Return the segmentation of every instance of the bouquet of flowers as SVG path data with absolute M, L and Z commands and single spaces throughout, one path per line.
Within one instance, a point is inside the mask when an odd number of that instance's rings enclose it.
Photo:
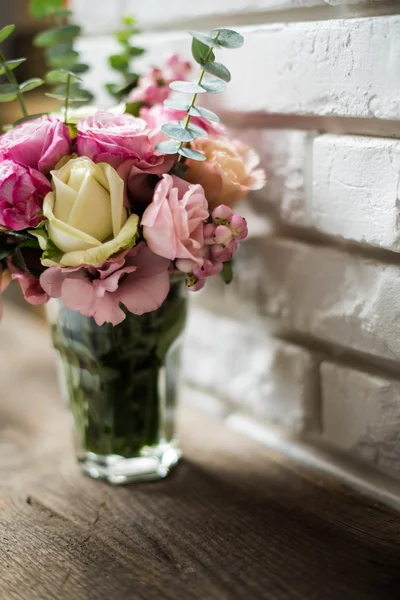
M 255 152 L 237 140 L 232 140 L 216 114 L 196 103 L 201 94 L 223 92 L 230 79 L 229 70 L 215 59 L 217 50 L 241 47 L 243 39 L 239 33 L 225 29 L 216 29 L 208 34 L 193 32 L 192 54 L 200 70 L 196 81 L 187 81 L 192 65 L 174 54 L 163 65 L 139 77 L 125 102 L 108 111 L 83 106 L 75 111 L 71 105 L 83 99 L 76 90 L 80 80 L 75 70 L 57 69 L 50 72 L 48 80 L 62 85 L 62 92 L 54 95 L 64 103 L 60 114 L 28 116 L 23 97 L 24 92 L 41 84 L 40 79 L 18 84 L 14 72 L 20 59 L 7 61 L 0 51 L 0 66 L 10 83 L 0 85 L 0 100 L 17 100 L 22 108 L 22 119 L 0 136 L 0 272 L 9 273 L 20 285 L 28 303 L 39 305 L 54 297 L 60 300 L 64 309 L 92 318 L 97 326 L 119 325 L 130 315 L 157 314 L 170 295 L 171 284 L 182 280 L 189 291 L 201 290 L 209 277 L 220 276 L 228 283 L 232 278 L 232 259 L 248 232 L 245 219 L 231 207 L 249 192 L 264 186 L 265 176 Z M 120 340 L 112 343 L 108 362 L 93 337 L 79 340 L 84 345 L 85 372 L 93 372 L 93 365 L 107 365 L 109 381 L 111 369 L 126 384 L 126 370 L 138 369 L 137 354 L 134 363 L 114 363 L 122 343 L 126 348 L 126 331 Z M 117 451 L 97 441 L 92 443 L 91 453 L 128 455 L 150 441 L 148 432 L 142 441 L 134 443 L 125 436 Z M 70 395 L 82 394 L 86 380 L 74 384 L 74 374 L 70 371 L 67 379 Z M 149 346 L 155 319 L 146 322 L 143 338 Z M 174 334 L 160 351 L 160 341 L 156 342 L 158 361 L 163 361 Z M 12 33 L 13 25 L 0 30 L 0 43 Z M 73 362 L 63 343 L 59 342 L 58 349 L 64 352 L 65 363 Z M 71 318 L 65 316 L 63 332 L 72 330 Z M 127 401 L 120 424 L 133 417 L 126 411 Z M 117 394 L 127 397 L 126 387 Z M 108 336 L 117 336 L 107 326 Z M 80 336 L 85 328 L 80 320 Z M 117 392 L 114 384 L 109 396 Z M 151 380 L 156 378 L 155 371 L 151 371 Z M 139 383 L 135 383 L 136 397 Z

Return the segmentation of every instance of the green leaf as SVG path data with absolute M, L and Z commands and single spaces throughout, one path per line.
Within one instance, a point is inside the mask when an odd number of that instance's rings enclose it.
M 13 24 L 11 24 L 4 27 L 0 30 L 0 43 L 4 42 L 13 32 L 15 29 L 15 25 Z
M 127 15 L 122 18 L 122 23 L 126 25 L 127 26 L 131 26 L 135 24 L 136 23 L 136 19 L 134 16 L 130 15 Z
M 80 77 L 73 72 L 62 69 L 58 70 L 52 70 L 46 74 L 46 83 L 53 85 L 61 83 L 66 84 L 69 77 L 71 81 L 83 81 Z
M 71 70 L 71 69 L 77 62 L 79 58 L 79 53 L 74 50 L 70 44 L 58 44 L 58 45 L 48 48 L 46 52 L 49 65 L 57 69 L 63 69 L 63 68 Z
M 231 49 L 235 49 L 239 48 L 243 45 L 244 41 L 243 36 L 235 31 L 227 29 L 215 29 L 210 33 L 215 35 L 218 31 L 219 35 L 217 41 L 217 45 L 222 46 L 220 47 Z
M 223 264 L 223 268 L 220 274 L 221 277 L 226 284 L 228 284 L 232 282 L 233 278 L 233 275 L 232 260 L 228 261 Z
M 42 18 L 57 11 L 57 10 L 62 8 L 63 0 L 31 0 L 29 7 L 30 14 L 35 18 Z
M 218 48 L 219 47 L 219 43 L 211 36 L 207 34 L 201 32 L 190 30 L 188 33 L 195 39 L 207 46 L 210 47 Z
M 124 45 L 128 43 L 130 38 L 132 35 L 131 31 L 127 30 L 122 30 L 124 31 L 119 31 L 115 33 L 115 37 L 118 42 L 123 45 Z
M 194 133 L 183 127 L 180 123 L 176 122 L 170 122 L 161 126 L 161 130 L 167 135 L 171 138 L 177 140 L 184 142 L 188 142 L 192 141 L 197 137 Z
M 137 102 L 127 102 L 125 106 L 125 113 L 138 117 L 140 112 L 140 110 L 144 105 L 144 103 L 139 101 L 135 101 Z
M 143 48 L 132 46 L 131 46 L 126 50 L 130 57 L 132 58 L 140 56 L 144 54 L 145 53 L 145 49 Z
M 83 74 L 90 70 L 90 66 L 84 63 L 77 63 L 70 68 L 70 71 L 74 73 L 75 74 Z
M 121 71 L 125 71 L 129 69 L 129 62 L 125 57 L 121 55 L 115 54 L 116 55 L 111 55 L 108 60 L 110 67 L 115 70 Z
M 201 85 L 204 90 L 205 91 L 211 93 L 220 93 L 225 91 L 226 87 L 227 87 L 225 82 L 220 79 L 214 78 L 207 78 L 203 80 Z
M 193 122 L 189 122 L 187 129 L 189 131 L 195 136 L 193 137 L 208 137 L 208 133 L 201 127 L 192 123 Z M 179 121 L 179 123 L 183 128 L 183 121 Z
M 5 64 L 10 71 L 14 70 L 15 69 L 21 64 L 26 61 L 26 58 L 21 58 L 19 59 L 15 59 L 7 61 L 6 62 Z M 6 72 L 5 66 L 0 66 L 0 75 L 4 75 Z
M 194 106 L 189 108 L 189 113 L 191 116 L 202 117 L 215 122 L 219 122 L 220 120 L 217 114 L 207 109 L 200 107 Z
M 177 81 L 173 81 L 169 86 L 172 90 L 184 93 L 194 94 L 195 93 L 203 93 L 207 91 L 203 86 L 199 86 L 196 82 Z
M 179 143 L 174 141 L 164 141 L 160 143 L 156 146 L 156 150 L 164 154 L 176 154 L 178 151 L 179 147 Z
M 0 102 L 6 102 L 14 100 L 16 98 L 19 91 L 19 88 L 17 84 L 12 84 L 8 83 L 6 84 L 1 84 L 0 87 Z
M 60 94 L 50 93 L 48 93 L 43 94 L 47 97 L 61 101 L 65 101 L 66 97 Z
M 175 110 L 186 111 L 188 110 L 190 106 L 189 103 L 182 99 L 167 99 L 164 101 L 164 105 L 168 108 Z
M 24 93 L 32 90 L 35 89 L 40 86 L 43 85 L 44 81 L 42 79 L 38 78 L 32 78 L 22 83 L 19 87 L 20 91 Z
M 78 37 L 81 31 L 80 27 L 76 25 L 69 24 L 63 26 L 48 30 L 40 33 L 36 35 L 33 41 L 34 46 L 39 47 L 51 47 L 56 45 L 61 44 L 67 43 L 73 41 L 77 37 Z
M 187 158 L 197 161 L 204 161 L 206 160 L 206 156 L 202 153 L 192 149 L 184 147 L 183 147 L 178 150 L 179 154 Z
M 207 61 L 211 62 L 215 60 L 215 56 L 213 52 L 209 53 L 211 48 L 205 44 L 197 39 L 193 38 L 192 43 L 192 53 L 193 57 L 198 64 L 203 65 Z
M 229 71 L 223 64 L 216 62 L 208 62 L 203 64 L 203 68 L 206 72 L 216 76 L 226 82 L 229 82 L 231 79 L 231 75 Z
M 16 126 L 23 123 L 27 121 L 33 120 L 45 115 L 49 113 L 37 113 L 35 114 L 28 115 L 17 120 L 12 124 L 15 126 Z

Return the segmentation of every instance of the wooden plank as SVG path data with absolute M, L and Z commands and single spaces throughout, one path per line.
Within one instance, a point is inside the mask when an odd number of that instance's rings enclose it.
M 335 481 L 308 472 L 284 457 L 225 428 L 221 423 L 190 409 L 182 409 L 180 427 L 185 459 L 168 480 L 115 489 L 82 476 L 73 462 L 68 419 L 58 397 L 50 345 L 43 326 L 32 326 L 25 317 L 13 312 L 0 327 L 0 401 L 0 600 L 89 600 L 100 598 L 110 600 L 187 600 L 191 598 L 202 600 L 268 600 L 370 600 L 397 599 L 400 580 L 400 556 L 398 550 L 400 523 L 397 513 L 349 491 Z

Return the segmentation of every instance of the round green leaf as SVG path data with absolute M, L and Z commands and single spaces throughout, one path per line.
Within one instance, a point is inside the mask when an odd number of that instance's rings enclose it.
M 79 58 L 79 54 L 72 48 L 71 44 L 59 44 L 50 48 L 46 51 L 48 63 L 56 69 L 71 69 L 77 62 Z
M 15 69 L 21 64 L 26 61 L 26 58 L 19 58 L 21 59 L 16 59 L 10 60 L 5 63 L 9 71 L 10 70 L 11 71 Z M 4 75 L 6 72 L 5 66 L 0 66 L 0 75 Z
M 128 49 L 127 47 L 127 52 L 131 58 L 134 58 L 140 56 L 145 53 L 145 49 L 143 48 L 131 46 Z
M 8 84 L 4 84 L 0 85 L 0 102 L 6 102 L 14 100 L 17 96 L 19 89 L 18 85 L 14 84 L 6 83 Z
M 48 15 L 53 13 L 62 8 L 63 0 L 31 0 L 29 7 L 30 14 L 35 18 L 42 18 Z
M 192 123 L 193 122 L 189 122 L 189 124 L 187 128 L 188 131 L 194 135 L 194 137 L 208 137 L 208 135 L 206 131 L 201 127 Z M 183 126 L 183 122 L 179 121 L 179 125 Z
M 224 48 L 234 49 L 239 48 L 243 45 L 244 41 L 243 36 L 235 31 L 227 29 L 216 29 L 211 32 L 211 34 L 215 35 L 219 33 L 217 41 L 217 45 L 218 45 Z
M 191 116 L 202 117 L 215 122 L 219 122 L 220 120 L 217 114 L 207 109 L 200 107 L 194 106 L 189 108 L 189 113 Z
M 46 74 L 46 82 L 51 85 L 62 83 L 63 84 L 67 83 L 69 77 L 71 81 L 82 81 L 82 79 L 77 76 L 74 72 L 62 69 L 60 70 L 55 70 L 51 71 Z
M 208 73 L 212 74 L 226 82 L 230 82 L 231 78 L 231 75 L 229 71 L 223 64 L 216 62 L 208 62 L 203 65 L 203 69 Z
M 52 29 L 42 32 L 35 36 L 33 43 L 37 47 L 49 47 L 73 41 L 81 32 L 81 28 L 76 25 L 68 24 L 63 26 Z
M 210 52 L 211 48 L 202 42 L 197 39 L 193 38 L 192 43 L 192 53 L 193 57 L 198 64 L 203 65 L 206 61 L 211 62 L 215 60 L 215 56 L 213 52 Z
M 179 99 L 167 99 L 164 101 L 164 105 L 168 108 L 175 110 L 182 110 L 186 111 L 188 110 L 190 105 L 186 101 Z
M 184 147 L 183 147 L 179 149 L 179 154 L 187 158 L 197 161 L 204 161 L 206 160 L 206 156 L 202 153 L 192 149 Z
M 84 63 L 78 63 L 70 67 L 70 71 L 75 74 L 82 74 L 86 73 L 89 70 L 90 66 Z
M 172 90 L 184 93 L 194 94 L 195 93 L 203 93 L 207 91 L 203 86 L 204 85 L 199 86 L 196 82 L 177 81 L 173 81 L 169 86 Z
M 183 127 L 180 123 L 176 122 L 170 122 L 162 125 L 161 130 L 167 135 L 173 139 L 178 140 L 184 142 L 188 142 L 192 141 L 197 137 L 194 133 Z
M 161 142 L 156 146 L 156 150 L 164 154 L 176 154 L 178 151 L 179 147 L 179 143 L 174 141 L 165 141 Z
M 225 82 L 220 79 L 212 78 L 205 78 L 207 79 L 203 79 L 201 86 L 206 92 L 213 93 L 220 93 L 225 91 L 226 87 L 227 87 Z
M 32 90 L 42 85 L 43 85 L 44 81 L 42 79 L 38 78 L 32 78 L 22 83 L 19 87 L 20 91 L 24 93 Z
M 15 29 L 15 25 L 13 24 L 11 24 L 4 27 L 0 30 L 0 43 L 1 43 L 7 39 L 13 32 Z
M 110 67 L 115 70 L 122 71 L 126 71 L 129 67 L 129 62 L 126 58 L 121 55 L 115 54 L 116 55 L 111 55 L 108 60 L 109 60 Z
M 48 93 L 43 94 L 47 97 L 61 101 L 65 101 L 65 96 L 61 95 L 62 94 Z
M 203 44 L 209 47 L 213 47 L 218 48 L 219 46 L 219 42 L 214 39 L 212 35 L 207 34 L 200 32 L 192 30 L 191 29 L 188 33 L 195 39 L 202 43 Z

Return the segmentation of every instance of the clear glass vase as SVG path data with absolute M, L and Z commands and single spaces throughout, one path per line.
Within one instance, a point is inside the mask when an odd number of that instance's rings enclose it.
M 92 318 L 66 308 L 60 300 L 50 301 L 48 310 L 54 345 L 57 352 L 62 392 L 73 417 L 75 445 L 78 459 L 84 472 L 94 478 L 118 484 L 163 478 L 178 461 L 181 454 L 175 435 L 176 407 L 182 337 L 186 319 L 186 296 L 184 286 L 181 281 L 172 283 L 168 297 L 158 310 L 139 316 L 126 312 L 126 319 L 117 326 L 106 324 L 98 326 Z

